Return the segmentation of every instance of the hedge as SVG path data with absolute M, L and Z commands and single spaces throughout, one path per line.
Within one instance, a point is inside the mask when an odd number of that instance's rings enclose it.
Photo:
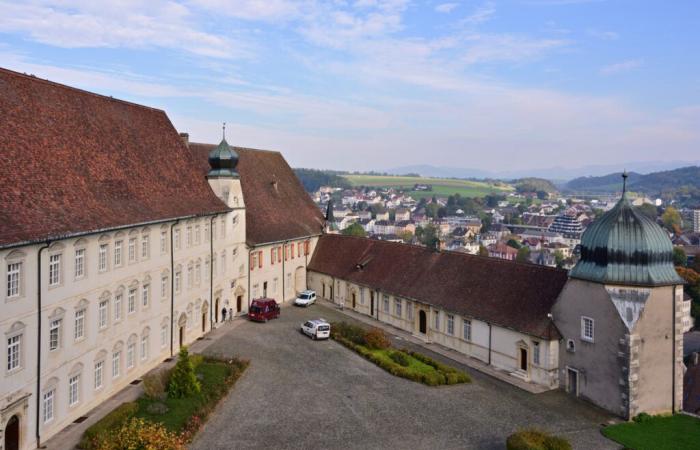
M 517 432 L 508 437 L 506 444 L 507 450 L 572 450 L 571 444 L 565 439 L 561 437 L 555 436 L 541 430 L 535 429 L 526 429 Z
M 78 447 L 85 450 L 92 450 L 97 448 L 98 440 L 111 431 L 122 426 L 126 421 L 135 415 L 139 407 L 136 402 L 126 402 L 116 408 L 87 429 L 84 433 Z

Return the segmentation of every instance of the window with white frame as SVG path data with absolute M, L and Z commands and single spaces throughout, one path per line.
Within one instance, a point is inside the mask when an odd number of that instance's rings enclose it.
M 103 272 L 107 270 L 107 258 L 108 244 L 100 244 L 99 246 L 98 261 L 98 268 L 99 272 Z
M 74 267 L 74 275 L 75 279 L 82 279 L 85 275 L 85 257 L 86 251 L 83 247 L 75 250 Z
M 127 301 L 127 310 L 128 314 L 133 314 L 136 310 L 136 295 L 137 289 L 135 288 L 130 288 L 128 292 Z
M 122 264 L 122 259 L 123 241 L 121 240 L 117 240 L 119 241 L 115 241 L 114 248 L 114 266 L 119 268 Z
M 127 349 L 127 369 L 130 369 L 134 367 L 135 362 L 135 358 L 136 344 L 132 342 L 128 344 Z
M 364 288 L 360 288 L 360 304 L 363 305 L 365 304 L 365 290 Z
M 406 301 L 406 307 L 407 315 L 406 313 L 407 319 L 412 321 L 414 318 L 414 310 L 412 302 Z
M 394 311 L 396 316 L 401 317 L 402 317 L 402 301 L 399 299 L 395 299 Z
M 69 402 L 69 406 L 75 406 L 79 401 L 79 395 L 80 373 L 70 377 L 69 380 L 69 396 L 68 394 Z
M 134 263 L 136 260 L 136 239 L 137 238 L 133 237 L 129 239 L 128 246 L 128 257 L 129 263 Z
M 19 334 L 12 336 L 7 339 L 7 371 L 9 372 L 17 370 L 21 368 L 22 359 L 21 356 L 22 334 Z
M 15 262 L 8 264 L 7 269 L 7 297 L 11 298 L 20 296 L 20 288 L 22 269 L 22 262 Z
M 209 280 L 210 274 L 210 264 L 209 259 L 206 259 L 204 263 L 204 280 L 207 281 Z
M 272 293 L 277 293 L 278 291 L 278 277 L 275 277 L 273 280 L 273 284 Z
M 472 339 L 472 323 L 470 319 L 463 318 L 463 339 L 466 341 L 471 341 Z
M 204 227 L 204 240 L 205 242 L 209 242 L 210 237 L 209 228 L 209 223 L 207 222 L 205 222 Z
M 165 348 L 167 346 L 168 336 L 168 329 L 167 325 L 163 325 L 161 326 L 160 335 L 160 342 L 161 348 Z
M 594 321 L 592 318 L 583 316 L 581 319 L 581 338 L 586 341 L 590 342 L 594 342 Z
M 122 316 L 122 306 L 123 294 L 120 292 L 115 295 L 114 302 L 114 320 L 116 321 L 120 321 Z
M 181 291 L 181 273 L 179 270 L 175 272 L 174 278 L 175 292 L 178 293 Z
M 52 254 L 49 258 L 49 286 L 58 286 L 61 282 L 61 254 Z
M 540 363 L 540 343 L 534 340 L 533 345 L 533 363 L 539 365 Z
M 190 226 L 189 225 L 186 229 L 186 244 L 188 248 L 192 246 L 192 227 Z
M 50 423 L 54 418 L 54 407 L 55 389 L 52 388 L 43 394 L 43 419 L 44 423 Z
M 148 259 L 150 256 L 150 236 L 148 235 L 143 235 L 141 239 L 141 257 L 144 259 Z
M 389 296 L 387 295 L 383 295 L 383 310 L 385 313 L 389 313 L 390 311 L 390 307 Z
M 106 328 L 108 324 L 108 311 L 109 301 L 105 299 L 100 301 L 98 307 L 98 324 L 100 329 Z
M 198 287 L 201 283 L 201 265 L 198 261 L 195 266 L 195 283 Z
M 193 267 L 194 266 L 190 265 L 187 270 L 186 287 L 187 289 L 191 289 L 193 280 Z
M 161 277 L 161 281 L 160 294 L 161 298 L 165 298 L 167 294 L 168 286 L 168 279 L 167 275 L 162 275 Z
M 440 329 L 440 312 L 438 311 L 434 311 L 434 329 L 439 331 Z
M 75 311 L 74 330 L 74 339 L 77 340 L 84 338 L 85 334 L 85 321 L 86 309 L 80 309 Z
M 117 379 L 120 375 L 121 369 L 121 351 L 115 351 L 112 355 L 112 377 Z
M 225 217 L 222 217 L 221 220 L 221 237 L 224 238 L 226 237 L 226 222 Z
M 448 314 L 447 317 L 447 333 L 450 335 L 454 335 L 454 316 L 450 314 Z
M 201 230 L 199 225 L 196 225 L 195 228 L 195 245 L 200 245 L 201 241 Z
M 213 240 L 216 240 L 217 238 L 217 228 L 215 220 L 212 224 L 212 228 L 211 232 Z
M 148 307 L 150 298 L 150 284 L 144 284 L 142 288 L 142 304 L 143 308 Z
M 57 350 L 60 346 L 60 336 L 62 321 L 62 319 L 55 319 L 50 322 L 49 331 L 49 350 L 52 351 Z
M 163 230 L 160 234 L 160 253 L 164 255 L 167 251 L 167 231 Z
M 94 389 L 96 390 L 100 389 L 103 385 L 103 377 L 104 361 L 99 361 L 95 363 L 94 370 Z
M 148 335 L 143 335 L 141 338 L 141 359 L 143 360 L 147 359 L 148 355 Z
M 174 233 L 173 237 L 175 249 L 179 250 L 180 248 L 181 250 L 181 236 L 180 229 L 174 229 Z

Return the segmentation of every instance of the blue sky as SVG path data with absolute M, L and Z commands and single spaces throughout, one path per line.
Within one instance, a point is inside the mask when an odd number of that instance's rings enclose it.
M 216 142 L 221 138 L 221 122 L 226 121 L 228 141 L 237 145 L 281 150 L 293 166 L 359 170 L 380 169 L 415 164 L 509 170 L 561 166 L 700 159 L 700 5 L 697 1 L 595 0 L 427 1 L 391 0 L 193 0 L 187 1 L 87 0 L 0 2 L 0 66 L 166 110 L 178 130 L 189 132 L 193 141 Z

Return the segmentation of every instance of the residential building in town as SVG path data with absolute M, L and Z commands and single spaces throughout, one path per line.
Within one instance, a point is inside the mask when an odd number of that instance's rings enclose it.
M 700 233 L 700 210 L 694 210 L 693 213 L 693 232 L 696 233 Z

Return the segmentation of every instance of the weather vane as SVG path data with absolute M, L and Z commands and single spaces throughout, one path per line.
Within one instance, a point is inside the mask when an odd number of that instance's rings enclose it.
M 626 183 L 628 176 L 628 175 L 625 168 L 622 173 L 623 183 L 623 195 L 626 191 Z
M 223 122 L 223 126 L 222 128 L 223 134 L 223 138 L 225 141 L 225 136 L 226 122 Z

